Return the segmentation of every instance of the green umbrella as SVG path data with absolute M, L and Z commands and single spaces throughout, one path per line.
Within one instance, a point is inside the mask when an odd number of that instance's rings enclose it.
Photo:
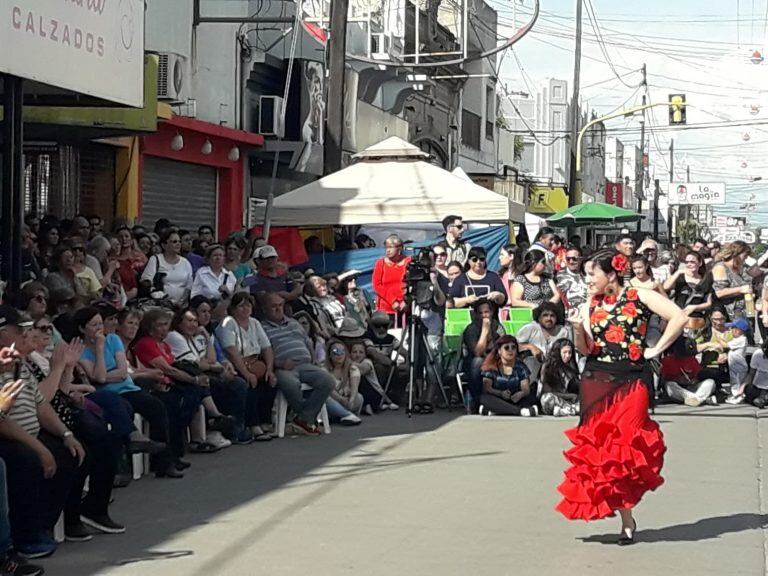
M 617 207 L 613 205 L 602 203 L 585 203 L 577 205 L 555 214 L 546 219 L 547 223 L 552 226 L 562 227 L 571 226 L 578 226 L 594 224 L 602 224 L 625 223 L 636 222 L 644 217 L 630 210 Z

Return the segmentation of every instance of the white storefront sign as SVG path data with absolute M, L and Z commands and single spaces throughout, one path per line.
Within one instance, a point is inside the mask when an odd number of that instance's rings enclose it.
M 125 105 L 143 107 L 144 0 L 0 0 L 0 37 L 2 44 L 0 51 L 0 73 L 5 73 Z
M 739 240 L 751 244 L 756 243 L 757 238 L 755 233 L 753 231 L 747 230 L 737 227 L 726 227 L 713 232 L 712 239 L 722 243 L 727 243 Z
M 726 188 L 725 183 L 704 183 L 674 182 L 670 184 L 669 195 L 669 205 L 724 205 L 726 200 Z

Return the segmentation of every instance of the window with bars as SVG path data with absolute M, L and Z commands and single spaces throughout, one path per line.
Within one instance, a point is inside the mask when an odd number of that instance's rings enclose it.
M 465 146 L 477 150 L 481 150 L 481 128 L 482 118 L 478 115 L 477 115 L 463 108 L 462 113 L 461 140 Z

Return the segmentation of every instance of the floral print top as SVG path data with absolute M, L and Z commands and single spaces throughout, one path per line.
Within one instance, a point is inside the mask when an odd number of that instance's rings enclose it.
M 607 363 L 624 362 L 638 363 L 642 361 L 646 345 L 646 338 L 648 323 L 652 313 L 648 307 L 640 301 L 637 289 L 629 287 L 618 296 L 594 296 L 590 303 L 590 326 L 593 339 L 593 345 L 590 357 L 598 361 Z

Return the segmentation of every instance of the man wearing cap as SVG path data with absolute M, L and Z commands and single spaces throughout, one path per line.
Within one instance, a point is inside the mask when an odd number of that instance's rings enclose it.
M 645 239 L 641 244 L 637 251 L 637 253 L 645 257 L 651 267 L 653 279 L 662 284 L 669 278 L 670 274 L 669 266 L 665 264 L 661 264 L 658 260 L 658 246 L 657 242 L 651 239 Z
M 363 341 L 366 347 L 366 353 L 374 365 L 379 381 L 386 385 L 391 370 L 394 365 L 398 366 L 390 383 L 390 388 L 394 391 L 395 401 L 399 400 L 404 387 L 404 381 L 407 377 L 407 369 L 404 359 L 395 355 L 400 346 L 400 341 L 388 331 L 391 323 L 391 317 L 383 311 L 375 311 L 368 322 L 368 329 L 365 334 Z
M 292 302 L 301 296 L 303 287 L 300 283 L 294 283 L 288 276 L 279 274 L 278 265 L 278 253 L 272 245 L 264 245 L 254 251 L 254 260 L 259 268 L 256 274 L 248 277 L 243 281 L 243 287 L 249 289 L 252 294 L 265 293 L 275 293 L 288 302 Z
M 72 489 L 76 489 L 78 469 L 85 457 L 85 450 L 43 396 L 38 388 L 37 381 L 23 361 L 19 367 L 20 379 L 24 385 L 9 413 L 0 413 L 0 456 L 7 466 L 11 523 L 17 550 L 28 557 L 42 557 L 55 552 L 56 544 L 50 535 Z M 8 348 L 12 346 L 20 351 L 31 348 L 29 344 L 31 321 L 23 317 L 12 306 L 0 305 L 0 347 Z M 0 372 L 0 387 L 12 381 L 14 377 L 13 371 Z

